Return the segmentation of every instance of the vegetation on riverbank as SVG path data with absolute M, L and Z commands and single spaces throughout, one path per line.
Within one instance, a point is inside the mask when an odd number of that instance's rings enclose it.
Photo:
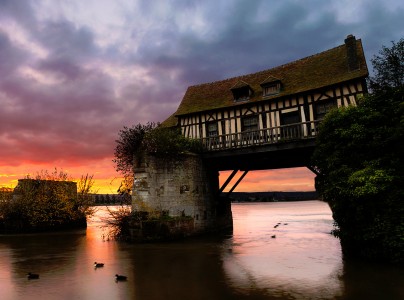
M 121 240 L 133 242 L 141 242 L 164 241 L 178 239 L 184 237 L 193 225 L 194 221 L 192 217 L 186 216 L 170 217 L 167 212 L 148 211 L 146 209 L 131 211 L 131 208 L 127 206 L 122 206 L 117 210 L 111 210 L 107 208 L 110 215 L 110 217 L 104 220 L 106 225 L 107 233 L 104 237 L 103 235 L 104 240 Z
M 94 212 L 94 208 L 91 206 L 92 202 L 91 194 L 93 183 L 93 176 L 85 175 L 76 183 L 71 181 L 67 173 L 55 170 L 54 172 L 43 171 L 33 178 L 29 176 L 22 180 L 12 193 L 3 194 L 4 199 L 0 202 L 0 231 L 7 233 L 37 232 L 46 231 L 61 230 L 86 227 L 86 217 Z
M 194 224 L 194 220 L 192 217 L 183 215 L 174 217 L 169 215 L 168 211 L 152 209 L 139 197 L 135 197 L 131 206 L 122 206 L 117 210 L 107 208 L 110 216 L 104 220 L 106 225 L 107 233 L 103 238 L 107 240 L 113 239 L 134 242 L 167 241 L 181 238 L 187 235 L 188 232 L 192 231 Z
M 322 196 L 330 205 L 336 225 L 335 235 L 340 238 L 344 257 L 359 257 L 371 260 L 391 262 L 402 264 L 404 263 L 404 156 L 404 38 L 396 44 L 394 42 L 391 49 L 384 47 L 380 54 L 372 60 L 376 75 L 370 79 L 371 93 L 359 101 L 356 107 L 341 108 L 328 113 L 321 124 L 313 162 L 322 174 L 316 177 L 316 187 Z
M 159 124 L 153 123 L 147 123 L 146 125 L 138 124 L 131 127 L 125 127 L 118 132 L 119 138 L 115 141 L 116 143 L 114 154 L 115 158 L 113 161 L 116 167 L 116 171 L 125 176 L 133 176 L 134 160 L 140 162 L 142 159 L 144 153 L 170 158 L 175 157 L 182 153 L 189 151 L 197 153 L 201 151 L 202 147 L 199 141 L 187 138 L 182 135 L 179 129 L 175 129 L 163 127 Z

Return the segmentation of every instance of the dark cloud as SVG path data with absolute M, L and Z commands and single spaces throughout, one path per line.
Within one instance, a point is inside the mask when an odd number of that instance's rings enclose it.
M 292 2 L 287 5 L 278 7 L 274 10 L 264 6 L 262 2 L 253 2 L 253 5 L 244 1 L 240 5 L 231 7 L 219 18 L 212 5 L 213 18 L 207 14 L 207 21 L 211 29 L 207 36 L 200 36 L 192 31 L 180 33 L 176 26 L 168 26 L 156 33 L 151 33 L 150 38 L 153 42 L 142 44 L 136 57 L 144 66 L 157 68 L 163 71 L 180 70 L 178 79 L 186 85 L 212 81 L 272 67 L 327 49 L 335 45 L 336 38 L 342 44 L 346 29 L 330 30 L 337 27 L 335 18 L 330 12 L 326 12 L 319 16 L 314 24 L 309 19 L 312 13 L 312 8 L 299 3 Z M 271 12 L 263 16 L 258 17 L 263 11 Z M 170 19 L 170 25 L 175 23 Z
M 4 20 L 18 20 L 19 24 L 24 24 L 28 27 L 35 23 L 35 18 L 33 15 L 32 6 L 30 1 L 26 1 L 4 0 L 0 0 L 0 18 Z
M 175 111 L 188 86 L 258 71 L 276 66 L 341 45 L 345 37 L 352 33 L 358 38 L 362 38 L 368 60 L 385 45 L 404 36 L 403 6 L 394 1 L 384 2 L 373 0 L 352 11 L 336 7 L 340 2 L 331 3 L 323 1 L 199 1 L 179 0 L 168 3 L 151 1 L 120 1 L 117 7 L 121 12 L 116 16 L 106 11 L 102 24 L 97 24 L 95 18 L 82 21 L 79 17 L 82 12 L 77 10 L 75 15 L 65 13 L 62 5 L 51 2 L 0 0 L 0 148 L 1 164 L 6 165 L 8 161 L 55 162 L 63 161 L 76 165 L 91 160 L 112 158 L 114 145 L 119 129 L 139 123 L 162 121 Z M 77 9 L 76 4 L 65 4 L 72 10 Z M 52 8 L 51 13 L 43 8 Z
M 387 6 L 380 2 L 376 1 L 369 4 L 363 12 L 365 21 L 358 24 L 356 24 L 356 29 L 363 41 L 365 52 L 368 61 L 381 50 L 382 45 L 390 47 L 391 45 L 391 41 L 397 41 L 404 37 L 404 6 L 397 8 Z
M 6 80 L 10 74 L 14 73 L 14 72 L 21 63 L 24 58 L 22 51 L 13 47 L 8 36 L 0 31 L 0 72 L 2 78 L 0 82 Z
M 47 59 L 42 61 L 37 64 L 37 69 L 41 71 L 47 72 L 50 76 L 54 76 L 62 80 L 71 80 L 80 79 L 82 72 L 81 67 L 73 61 L 68 59 L 58 58 L 53 58 L 51 59 Z
M 91 31 L 86 26 L 76 26 L 71 21 L 62 20 L 57 22 L 53 21 L 44 23 L 38 31 L 37 38 L 46 49 L 50 50 L 52 58 L 53 57 L 72 58 L 73 59 L 84 62 L 85 60 L 90 59 L 92 55 L 96 55 L 97 50 L 94 44 L 93 35 Z

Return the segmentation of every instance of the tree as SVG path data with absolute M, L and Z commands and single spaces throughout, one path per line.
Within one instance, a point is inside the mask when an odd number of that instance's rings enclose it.
M 145 137 L 143 141 L 143 148 L 145 152 L 158 156 L 168 158 L 178 157 L 178 155 L 188 151 L 196 153 L 200 153 L 202 150 L 202 145 L 198 140 L 186 138 L 181 134 L 181 130 L 178 128 L 157 127 L 152 130 L 146 133 Z
M 379 55 L 375 55 L 371 60 L 373 67 L 375 71 L 375 75 L 369 79 L 370 88 L 374 91 L 387 88 L 397 88 L 404 85 L 404 39 L 403 37 L 398 43 L 392 42 L 392 47 L 388 48 L 382 45 L 382 49 L 379 53 Z
M 125 126 L 118 134 L 119 138 L 115 141 L 116 143 L 114 154 L 115 158 L 113 161 L 116 166 L 116 171 L 121 173 L 125 177 L 129 176 L 133 176 L 133 171 L 134 157 L 141 155 L 142 149 L 143 151 L 142 145 L 145 134 L 149 132 L 157 126 L 155 123 L 148 123 L 145 125 L 138 124 L 129 128 Z
M 113 161 L 116 166 L 116 171 L 120 172 L 124 177 L 117 192 L 122 195 L 130 195 L 132 189 L 134 174 L 134 167 L 135 161 L 140 164 L 145 153 L 162 157 L 171 158 L 186 151 L 200 152 L 202 147 L 199 141 L 186 138 L 182 135 L 180 129 L 167 128 L 154 123 L 148 123 L 145 125 L 139 124 L 130 128 L 126 127 L 119 131 L 119 138 L 116 142 L 115 153 L 114 151 L 115 158 Z
M 360 100 L 357 107 L 339 108 L 328 113 L 321 124 L 313 161 L 320 171 L 320 175 L 316 179 L 316 187 L 325 200 L 330 204 L 336 226 L 335 235 L 340 238 L 342 249 L 346 257 L 355 256 L 375 260 L 404 263 L 404 208 L 403 204 L 404 192 L 403 182 L 404 176 L 404 90 L 403 83 L 390 77 L 396 70 L 397 65 L 403 65 L 403 55 L 398 61 L 390 59 L 397 49 L 388 49 L 384 47 L 381 56 L 374 58 L 376 75 L 373 79 L 373 93 Z M 403 44 L 402 40 L 397 44 L 393 44 L 393 48 Z M 382 66 L 391 70 L 386 70 Z
M 93 206 L 95 200 L 92 195 L 93 194 L 97 192 L 98 191 L 93 191 L 93 187 L 94 183 L 93 175 L 89 175 L 88 172 L 86 175 L 82 175 L 80 179 L 77 184 L 77 201 L 76 206 L 78 210 L 82 213 L 86 215 L 90 215 L 94 214 L 95 210 Z
M 5 201 L 0 203 L 0 224 L 5 228 L 20 231 L 36 231 L 83 227 L 86 227 L 86 215 L 93 213 L 90 204 L 89 194 L 92 184 L 92 176 L 87 175 L 82 177 L 78 184 L 79 190 L 77 192 L 77 184 L 71 180 L 67 173 L 56 169 L 52 172 L 42 171 L 33 178 L 28 175 L 25 179 L 20 181 L 13 193 L 13 197 Z
M 133 172 L 132 174 L 128 174 L 124 176 L 117 191 L 119 195 L 126 199 L 130 199 L 132 194 L 132 190 L 134 182 L 134 177 Z

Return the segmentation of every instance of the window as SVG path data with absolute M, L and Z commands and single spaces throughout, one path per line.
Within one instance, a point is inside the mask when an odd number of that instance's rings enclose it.
M 286 125 L 299 123 L 300 121 L 300 119 L 299 114 L 297 109 L 296 111 L 295 111 L 284 113 L 281 114 L 281 125 Z
M 331 110 L 331 109 L 336 107 L 336 104 L 335 106 L 334 101 L 320 101 L 315 104 L 315 107 L 316 119 L 320 120 L 324 118 L 325 114 Z
M 242 137 L 243 141 L 249 143 L 253 143 L 257 140 L 259 139 L 259 134 L 258 129 L 259 131 L 258 122 L 258 116 L 256 115 L 252 116 L 243 117 L 242 120 Z
M 234 101 L 238 102 L 242 101 L 246 101 L 249 100 L 250 96 L 250 90 L 248 86 L 244 87 L 236 89 L 233 90 Z
M 218 126 L 217 122 L 209 122 L 211 123 L 207 123 L 207 137 L 214 137 L 218 136 Z
M 240 80 L 230 89 L 233 95 L 233 97 L 235 102 L 248 101 L 253 94 L 253 91 L 249 84 L 241 80 Z
M 264 81 L 260 83 L 260 85 L 263 91 L 263 97 L 266 97 L 280 93 L 282 85 L 281 80 L 271 75 L 269 75 Z
M 219 140 L 218 123 L 216 122 L 210 122 L 206 123 L 206 132 L 208 140 L 208 147 L 211 148 L 215 148 L 220 146 L 219 144 Z
M 293 139 L 300 138 L 301 136 L 301 131 L 302 133 L 300 122 L 299 112 L 297 109 L 294 111 L 290 111 L 286 113 L 281 113 L 280 119 L 282 127 L 281 128 L 281 138 L 284 139 Z
M 258 126 L 258 116 L 254 116 L 256 115 L 252 116 L 244 117 L 242 120 L 242 131 L 256 131 L 259 129 Z
M 279 83 L 275 84 L 267 85 L 263 86 L 263 96 L 268 96 L 276 94 L 280 92 L 280 84 Z

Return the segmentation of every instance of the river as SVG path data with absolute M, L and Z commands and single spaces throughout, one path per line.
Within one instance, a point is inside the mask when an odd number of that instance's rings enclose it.
M 101 207 L 89 221 L 87 230 L 58 233 L 14 235 L 0 235 L 0 300 L 38 299 L 42 300 L 79 299 L 135 299 L 139 300 L 158 299 L 361 299 L 378 299 L 385 300 L 404 299 L 404 271 L 400 268 L 381 264 L 343 261 L 339 241 L 330 234 L 333 227 L 331 212 L 327 204 L 319 201 L 303 201 L 299 202 L 245 203 L 232 204 L 234 230 L 232 235 L 224 237 L 200 237 L 178 242 L 150 244 L 132 244 L 105 240 L 106 229 L 101 227 L 107 210 Z M 27 280 L 27 272 L 40 273 L 40 279 Z M 115 282 L 116 273 L 127 275 L 127 281 Z M 95 269 L 93 265 L 95 261 L 105 263 L 104 267 Z

